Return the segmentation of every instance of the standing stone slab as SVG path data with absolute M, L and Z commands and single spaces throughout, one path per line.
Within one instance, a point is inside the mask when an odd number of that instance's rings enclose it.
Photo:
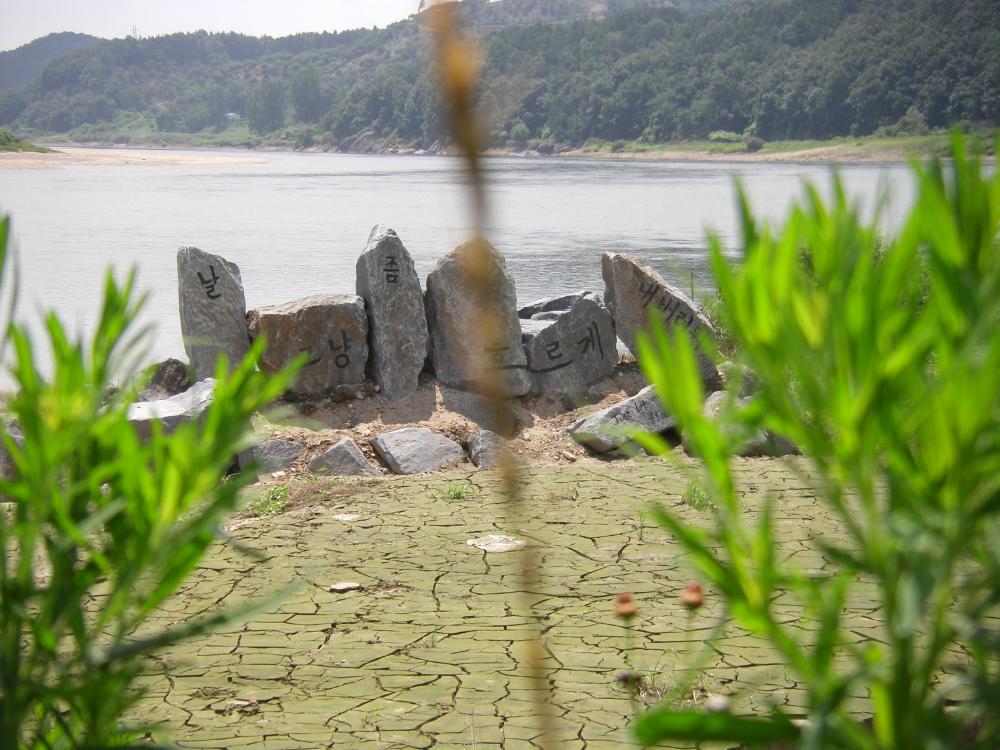
M 612 374 L 619 358 L 616 343 L 615 326 L 611 314 L 596 295 L 583 293 L 569 298 L 563 310 L 542 310 L 536 313 L 530 323 L 524 323 L 522 340 L 534 392 L 571 394 L 584 391 L 587 386 Z M 528 309 L 544 306 L 544 301 L 531 305 Z
M 132 403 L 127 409 L 127 418 L 133 425 L 141 439 L 148 439 L 151 435 L 152 423 L 156 421 L 161 422 L 165 433 L 172 433 L 182 422 L 199 419 L 212 402 L 216 383 L 214 379 L 209 378 L 199 382 L 186 391 L 170 398 L 154 401 Z
M 267 348 L 261 360 L 261 369 L 270 374 L 279 371 L 300 354 L 305 353 L 308 359 L 291 390 L 302 395 L 318 395 L 333 391 L 356 393 L 363 382 L 368 353 L 368 327 L 363 300 L 355 295 L 328 294 L 311 296 L 283 304 L 257 308 L 247 314 L 251 338 L 266 336 Z
M 602 258 L 602 271 L 606 287 L 605 301 L 614 318 L 618 334 L 631 352 L 636 352 L 636 332 L 648 327 L 649 309 L 659 315 L 668 327 L 681 326 L 690 331 L 696 338 L 703 332 L 715 336 L 715 330 L 708 318 L 701 313 L 696 304 L 679 289 L 669 284 L 651 268 L 642 266 L 631 255 L 618 253 L 605 253 Z M 707 381 L 718 382 L 719 376 L 714 365 L 704 356 L 699 356 L 699 363 L 702 377 Z
M 455 442 L 426 428 L 405 428 L 380 435 L 371 440 L 371 444 L 393 472 L 397 474 L 415 474 L 435 471 L 461 462 L 466 457 L 463 449 Z
M 504 454 L 511 464 L 520 464 L 521 460 L 509 450 L 501 436 L 494 432 L 487 430 L 479 430 L 468 440 L 467 447 L 471 461 L 479 469 L 493 469 L 500 467 Z
M 438 382 L 460 388 L 475 388 L 477 362 L 485 361 L 499 375 L 503 394 L 511 396 L 526 395 L 530 390 L 531 384 L 521 340 L 521 330 L 517 314 L 515 285 L 502 256 L 484 240 L 474 240 L 459 247 L 439 260 L 435 268 L 427 275 L 426 311 L 431 340 L 431 362 Z M 492 340 L 484 340 L 477 330 L 483 315 L 477 300 L 483 298 L 498 318 L 500 329 Z M 485 289 L 478 288 L 469 278 L 469 268 L 480 254 L 477 245 L 485 249 L 481 256 L 488 268 L 481 276 L 489 280 Z
M 335 444 L 328 450 L 310 460 L 308 464 L 309 470 L 317 474 L 329 476 L 362 475 L 381 475 L 379 469 L 366 458 L 351 438 L 345 437 Z
M 365 300 L 369 321 L 369 337 L 371 348 L 368 366 L 371 376 L 380 387 L 382 395 L 389 401 L 400 401 L 411 395 L 417 388 L 419 375 L 426 361 L 429 339 L 421 286 L 412 259 L 394 230 L 379 224 L 371 232 L 366 249 L 358 259 L 356 269 L 356 293 Z
M 246 303 L 239 267 L 223 258 L 192 247 L 178 249 L 177 258 L 180 321 L 185 350 L 191 363 L 196 382 L 214 376 L 218 356 L 225 355 L 231 369 L 246 355 L 249 344 L 245 315 Z
M 672 416 L 666 413 L 653 387 L 647 386 L 634 396 L 605 409 L 594 413 L 570 425 L 568 431 L 572 438 L 597 453 L 605 453 L 631 443 L 630 431 L 636 429 L 653 433 L 659 433 L 676 427 L 676 422 Z

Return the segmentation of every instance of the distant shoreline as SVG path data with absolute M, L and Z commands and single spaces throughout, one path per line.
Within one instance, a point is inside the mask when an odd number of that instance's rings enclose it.
M 936 149 L 941 136 L 901 139 L 893 144 L 890 139 L 864 139 L 848 142 L 807 142 L 775 145 L 755 152 L 721 150 L 714 146 L 698 143 L 644 146 L 633 144 L 620 150 L 600 149 L 564 149 L 547 155 L 534 150 L 490 149 L 485 156 L 543 159 L 599 159 L 636 161 L 759 163 L 904 163 L 913 158 L 928 158 Z M 0 171 L 27 169 L 43 169 L 65 166 L 175 166 L 257 164 L 264 162 L 266 153 L 342 153 L 313 148 L 301 150 L 276 147 L 251 148 L 219 145 L 135 145 L 123 146 L 46 143 L 53 150 L 46 153 L 24 152 L 0 152 Z M 368 151 L 343 153 L 378 155 L 454 155 L 448 150 L 426 152 L 408 148 L 387 147 Z

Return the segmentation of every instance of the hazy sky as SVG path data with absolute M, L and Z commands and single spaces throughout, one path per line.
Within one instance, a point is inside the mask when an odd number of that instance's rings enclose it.
M 331 31 L 388 24 L 416 12 L 420 0 L 31 0 L 19 2 L 2 0 L 4 8 L 0 25 L 0 50 L 9 50 L 52 32 L 71 31 L 109 38 L 127 36 L 135 26 L 141 36 L 152 36 L 181 31 L 235 31 L 253 35 L 281 36 L 304 31 Z

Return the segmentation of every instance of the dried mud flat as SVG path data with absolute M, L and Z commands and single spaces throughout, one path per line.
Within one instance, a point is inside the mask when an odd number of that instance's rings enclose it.
M 163 652 L 140 678 L 146 693 L 131 717 L 163 722 L 155 738 L 173 740 L 185 748 L 539 748 L 538 700 L 547 701 L 555 715 L 550 747 L 601 750 L 634 746 L 626 729 L 634 708 L 615 678 L 629 665 L 643 675 L 650 700 L 670 690 L 687 671 L 722 609 L 710 590 L 704 608 L 691 615 L 680 606 L 679 593 L 694 573 L 679 548 L 641 513 L 653 501 L 670 507 L 690 522 L 707 521 L 707 512 L 683 504 L 686 474 L 658 459 L 524 469 L 524 521 L 512 528 L 495 472 L 460 472 L 412 477 L 345 479 L 292 478 L 293 494 L 301 498 L 292 511 L 278 516 L 245 520 L 232 535 L 265 556 L 257 563 L 222 543 L 214 548 L 181 594 L 168 603 L 150 626 L 156 628 L 250 601 L 265 602 L 250 621 Z M 803 459 L 737 461 L 746 510 L 752 521 L 766 495 L 777 498 L 779 554 L 792 557 L 806 571 L 821 572 L 827 564 L 810 540 L 842 541 L 839 525 L 817 508 Z M 729 627 L 680 704 L 698 703 L 714 692 L 729 694 L 737 711 L 766 711 L 774 703 L 801 715 L 806 698 L 794 678 L 762 641 Z M 468 545 L 469 540 L 496 534 L 512 536 L 538 548 L 542 580 L 530 593 L 521 591 L 517 555 L 485 552 Z M 544 631 L 548 689 L 540 693 L 518 666 L 533 628 L 521 608 L 527 595 Z M 858 585 L 850 598 L 844 624 L 857 642 L 879 637 L 880 617 L 869 587 Z M 634 591 L 640 608 L 631 640 L 614 613 L 613 597 L 621 591 Z M 781 596 L 775 608 L 809 640 L 816 627 L 792 598 Z M 448 500 L 447 488 L 457 483 L 474 485 L 476 494 Z M 857 696 L 858 712 L 866 710 L 865 697 Z

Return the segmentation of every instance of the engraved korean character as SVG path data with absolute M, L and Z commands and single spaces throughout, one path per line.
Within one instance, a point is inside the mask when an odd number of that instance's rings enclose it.
M 299 353 L 306 353 L 310 358 L 307 362 L 302 368 L 305 369 L 312 367 L 319 363 L 322 357 L 314 356 L 310 347 L 299 348 Z
M 385 276 L 386 282 L 392 284 L 398 283 L 400 267 L 398 262 L 395 256 L 387 256 L 385 262 L 383 269 Z
M 331 352 L 335 353 L 335 357 L 334 362 L 337 367 L 341 369 L 345 368 L 350 364 L 350 360 L 348 352 L 351 350 L 351 340 L 346 331 L 341 329 L 341 346 L 336 346 L 333 339 L 327 341 Z
M 561 342 L 557 341 L 552 342 L 545 345 L 545 349 L 547 357 L 551 361 L 562 359 L 564 356 L 561 350 Z
M 586 335 L 576 342 L 581 354 L 586 354 L 591 351 L 599 352 L 601 358 L 604 358 L 604 351 L 598 324 L 592 321 L 588 326 Z
M 639 286 L 639 290 L 641 297 L 641 304 L 644 308 L 651 303 L 660 288 L 659 284 L 651 280 L 648 283 L 644 280 L 640 280 Z
M 209 278 L 206 278 L 200 270 L 197 274 L 199 281 L 205 290 L 208 298 L 213 299 L 217 299 L 221 297 L 221 293 L 217 292 L 215 286 L 219 279 L 216 273 L 213 265 L 209 265 Z

